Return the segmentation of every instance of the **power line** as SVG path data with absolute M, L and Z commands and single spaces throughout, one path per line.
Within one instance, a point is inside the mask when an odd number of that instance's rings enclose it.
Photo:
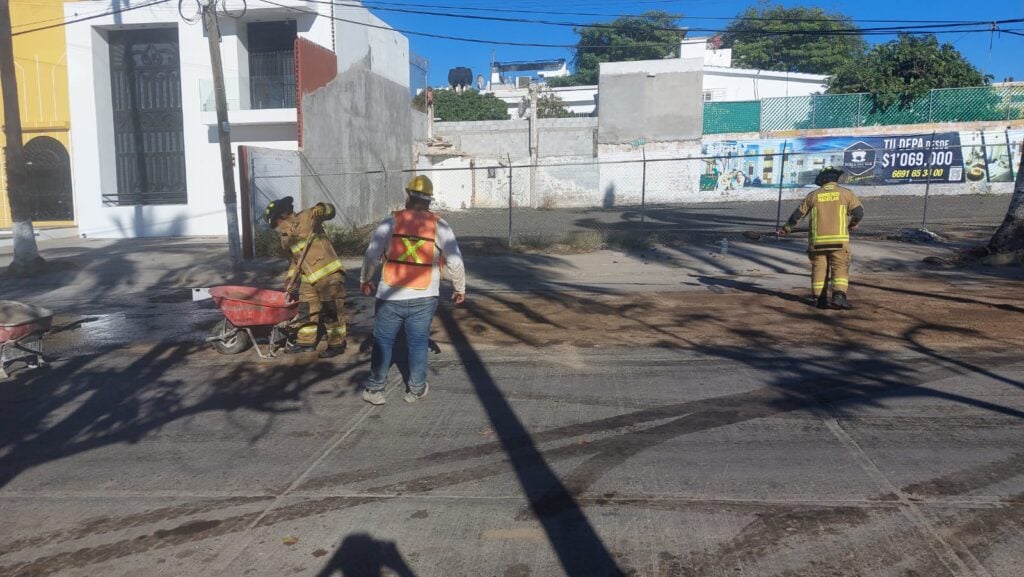
M 364 4 L 354 4 L 349 2 L 328 0 L 307 0 L 311 3 L 357 8 L 367 7 L 383 11 L 467 19 L 520 24 L 568 27 L 574 29 L 583 28 L 614 29 L 619 27 L 608 23 L 575 23 L 544 19 L 503 16 L 491 16 L 476 14 L 462 14 L 410 8 L 376 7 L 383 4 L 396 5 L 400 4 L 385 2 L 368 2 Z M 732 34 L 800 34 L 804 32 L 814 34 L 823 33 L 833 35 L 889 34 L 914 30 L 926 30 L 931 31 L 947 28 L 961 28 L 973 26 L 991 26 L 1021 22 L 1021 19 L 1005 19 L 985 22 L 985 20 L 962 20 L 962 22 L 947 22 L 940 24 L 918 24 L 915 19 L 902 24 L 915 26 L 888 27 L 829 31 L 792 31 L 732 30 Z M 812 23 L 827 22 L 847 22 L 847 20 L 839 20 L 824 18 L 758 18 L 758 22 Z M 675 32 L 683 29 L 661 26 L 644 26 L 645 31 Z M 685 30 L 692 32 L 711 33 L 726 32 L 719 29 L 701 29 L 692 27 Z M 643 18 L 642 13 L 636 17 Z
M 12 25 L 12 30 L 14 29 L 30 27 L 55 22 L 62 22 L 66 20 L 67 16 L 58 17 Z M 104 8 L 102 9 L 93 11 L 82 14 L 84 16 L 105 14 L 109 12 L 109 8 Z M 21 2 L 19 3 L 48 7 L 53 7 L 53 3 L 41 3 Z M 77 13 L 75 16 L 79 16 Z
M 1005 19 L 993 21 L 972 21 L 950 22 L 939 24 L 918 24 L 901 26 L 840 30 L 776 30 L 742 29 L 728 31 L 735 35 L 812 35 L 817 36 L 868 35 L 890 35 L 895 33 L 915 31 L 921 32 L 936 32 L 940 29 L 958 29 L 950 32 L 963 32 L 962 28 L 970 26 L 986 26 L 985 31 L 991 32 L 993 26 L 1024 21 L 1024 19 Z M 461 19 L 513 23 L 581 28 L 615 29 L 619 27 L 610 23 L 588 23 L 559 21 L 514 17 L 490 16 L 470 14 L 459 14 L 403 8 L 375 8 L 374 3 L 358 4 L 329 0 L 306 0 L 311 3 L 356 8 L 370 8 L 383 11 Z M 684 28 L 661 26 L 643 26 L 644 31 L 651 31 L 717 33 L 726 32 L 726 29 L 703 28 Z M 778 19 L 787 22 L 802 22 L 802 19 Z M 808 21 L 821 21 L 816 19 Z
M 838 20 L 834 18 L 787 18 L 755 16 L 751 17 L 699 16 L 667 13 L 673 19 L 731 21 L 738 20 L 776 22 L 835 22 L 840 21 L 854 23 L 901 23 L 924 24 L 967 24 L 973 21 L 941 20 L 908 20 L 886 19 L 848 19 Z M 449 9 L 478 12 L 512 13 L 521 14 L 525 11 L 521 9 L 491 8 L 481 8 L 441 4 L 415 4 L 371 0 L 362 4 L 365 7 L 382 10 L 375 6 L 384 6 Z M 640 17 L 644 14 L 624 14 L 535 10 L 530 9 L 529 13 L 551 15 L 609 17 Z
M 154 6 L 170 2 L 170 0 L 153 0 L 153 1 L 108 11 L 101 13 L 63 21 L 58 23 L 22 31 L 14 32 L 11 36 L 17 36 L 65 26 L 76 23 L 105 17 L 143 8 Z
M 619 46 L 601 45 L 559 44 L 549 43 L 509 41 L 473 38 L 423 32 L 380 25 L 346 19 L 336 15 L 328 15 L 313 11 L 286 5 L 270 0 L 260 0 L 265 3 L 296 12 L 322 16 L 337 21 L 373 28 L 392 31 L 411 36 L 418 36 L 438 39 L 480 44 L 525 47 L 575 49 L 583 48 L 596 49 L 615 49 Z M 792 35 L 815 36 L 841 36 L 865 34 L 864 31 L 853 30 L 849 31 L 794 30 L 792 31 L 749 31 L 751 35 L 771 36 Z M 990 22 L 980 23 L 985 24 L 985 28 L 945 31 L 936 31 L 941 33 L 946 32 L 973 33 L 980 32 L 988 33 L 992 31 Z M 892 35 L 903 31 L 898 29 L 866 31 L 870 35 Z M 666 30 L 714 33 L 722 32 L 724 30 L 712 29 L 691 29 L 668 29 Z M 640 46 L 662 47 L 665 43 L 650 42 L 636 44 Z M 327 0 L 308 0 L 311 2 L 331 5 L 335 3 Z M 1024 22 L 1024 19 L 1006 19 L 998 23 Z M 922 30 L 917 33 L 933 32 L 931 30 Z M 456 16 L 449 14 L 437 14 L 441 16 Z

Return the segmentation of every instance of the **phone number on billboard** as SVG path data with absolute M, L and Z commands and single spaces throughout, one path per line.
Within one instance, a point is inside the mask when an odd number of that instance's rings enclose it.
M 890 178 L 896 179 L 903 178 L 927 178 L 929 175 L 929 169 L 897 169 L 890 172 Z M 945 174 L 945 168 L 935 168 L 931 170 L 931 178 L 942 178 Z

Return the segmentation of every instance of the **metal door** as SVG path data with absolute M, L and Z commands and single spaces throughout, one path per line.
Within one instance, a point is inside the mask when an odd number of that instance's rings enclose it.
M 26 160 L 29 212 L 32 221 L 74 221 L 72 181 L 69 155 L 63 144 L 51 137 L 39 136 L 29 141 L 24 148 Z
M 180 77 L 180 60 L 177 28 L 159 28 L 155 29 L 114 31 L 109 32 L 111 82 L 114 126 L 117 184 L 117 195 L 103 195 L 107 204 L 124 205 L 187 204 L 187 193 Z

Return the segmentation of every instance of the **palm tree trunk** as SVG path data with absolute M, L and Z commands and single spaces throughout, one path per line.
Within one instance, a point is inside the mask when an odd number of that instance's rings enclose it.
M 1020 154 L 1018 158 L 1019 166 L 1016 176 L 1014 190 L 1008 210 L 1003 222 L 997 230 L 990 241 L 988 247 L 991 253 L 1006 253 L 1024 250 L 1024 142 L 1022 142 Z

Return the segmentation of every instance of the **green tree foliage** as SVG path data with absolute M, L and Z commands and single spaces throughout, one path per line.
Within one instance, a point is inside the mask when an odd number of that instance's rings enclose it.
M 722 38 L 724 47 L 733 49 L 733 60 L 736 67 L 818 74 L 832 74 L 848 61 L 860 57 L 866 48 L 866 43 L 849 17 L 839 14 L 826 12 L 818 7 L 786 7 L 764 3 L 759 6 L 748 8 L 729 24 Z M 817 35 L 797 32 L 842 31 L 843 35 Z
M 549 92 L 538 95 L 537 110 L 538 118 L 563 118 L 573 116 L 572 112 L 565 106 L 564 100 L 555 94 Z M 529 97 L 524 97 L 521 102 L 520 107 L 523 110 L 529 110 Z
M 847 93 L 866 92 L 872 95 L 874 110 L 884 110 L 896 104 L 905 108 L 928 93 L 930 89 L 970 87 L 987 84 L 989 79 L 968 62 L 951 43 L 940 44 L 934 35 L 919 35 L 901 34 L 897 40 L 873 46 L 862 58 L 849 62 L 838 69 L 829 81 L 828 93 Z
M 509 118 L 507 103 L 492 94 L 483 94 L 477 91 L 470 89 L 460 93 L 453 90 L 439 89 L 433 91 L 434 99 L 434 116 L 437 121 L 465 121 L 504 120 Z M 425 91 L 417 95 L 413 100 L 412 106 L 419 110 L 426 110 Z
M 548 79 L 548 86 L 560 86 L 593 85 L 598 83 L 600 62 L 612 62 L 659 59 L 678 55 L 680 41 L 685 35 L 685 31 L 677 26 L 676 17 L 662 11 L 650 11 L 638 16 L 621 17 L 610 22 L 607 26 L 573 28 L 579 37 L 574 52 L 573 63 L 574 73 L 566 77 Z

